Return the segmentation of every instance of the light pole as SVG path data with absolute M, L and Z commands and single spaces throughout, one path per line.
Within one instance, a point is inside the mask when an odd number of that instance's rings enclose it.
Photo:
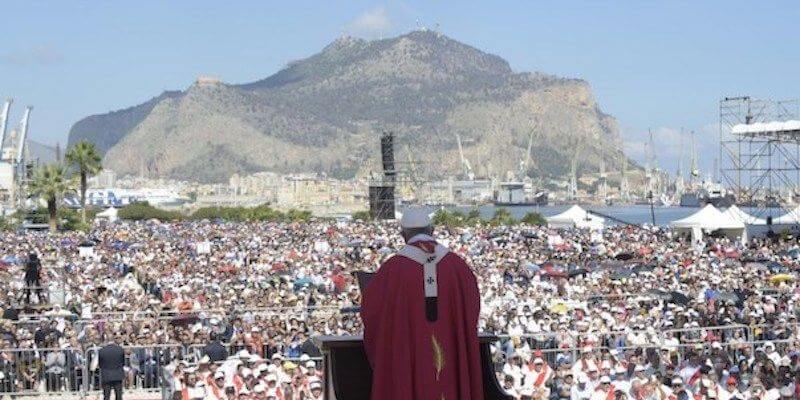
M 651 219 L 652 224 L 655 228 L 656 223 L 655 223 L 654 202 L 653 193 L 651 189 L 650 191 L 648 191 L 647 197 L 650 203 Z

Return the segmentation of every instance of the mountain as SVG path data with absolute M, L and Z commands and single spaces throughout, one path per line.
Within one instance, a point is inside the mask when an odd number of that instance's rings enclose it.
M 63 159 L 63 153 L 58 154 L 61 150 L 56 147 L 41 143 L 31 140 L 27 140 L 27 146 L 28 158 L 39 162 L 45 164 L 56 162 L 59 156 Z
M 597 171 L 602 157 L 610 168 L 624 160 L 616 120 L 601 111 L 587 82 L 539 73 L 515 73 L 506 61 L 433 31 L 416 31 L 394 38 L 370 41 L 346 37 L 339 38 L 314 55 L 292 63 L 272 76 L 252 83 L 233 85 L 203 77 L 184 91 L 166 92 L 140 105 L 118 111 L 88 117 L 76 123 L 70 131 L 69 145 L 83 139 L 95 142 L 104 154 L 104 165 L 122 175 L 140 173 L 207 182 L 224 181 L 234 173 L 250 173 L 265 170 L 280 172 L 322 172 L 339 177 L 349 177 L 379 168 L 379 132 L 395 131 L 399 163 L 411 160 L 426 177 L 437 178 L 462 172 L 456 134 L 462 137 L 465 155 L 479 175 L 505 177 L 507 171 L 517 171 L 527 149 L 531 131 L 534 139 L 526 174 L 542 177 L 564 177 L 569 171 L 571 159 L 578 157 L 580 171 Z

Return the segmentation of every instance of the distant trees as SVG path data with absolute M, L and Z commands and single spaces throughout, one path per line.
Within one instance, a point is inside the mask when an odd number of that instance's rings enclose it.
M 30 184 L 29 191 L 33 194 L 38 196 L 47 203 L 48 219 L 51 231 L 55 231 L 58 226 L 58 203 L 63 196 L 72 189 L 71 183 L 68 177 L 67 168 L 61 164 L 50 164 L 39 167 L 34 171 L 33 178 Z
M 546 225 L 547 221 L 543 215 L 537 212 L 528 212 L 521 220 L 521 222 L 530 225 Z
M 353 220 L 362 221 L 368 221 L 372 219 L 370 212 L 365 210 L 364 210 L 353 212 L 351 216 Z
M 65 157 L 68 165 L 72 166 L 78 170 L 80 182 L 80 194 L 81 214 L 82 222 L 86 223 L 86 202 L 87 180 L 88 176 L 98 173 L 102 169 L 101 161 L 101 157 L 94 144 L 84 140 L 77 143 L 68 150 Z
M 138 221 L 143 220 L 157 219 L 163 221 L 170 221 L 181 220 L 185 218 L 184 215 L 177 211 L 170 211 L 157 208 L 145 202 L 141 202 L 128 205 L 119 209 L 117 216 L 121 219 Z
M 479 209 L 473 208 L 466 214 L 459 211 L 451 211 L 443 209 L 438 210 L 433 216 L 432 221 L 435 226 L 454 227 L 459 227 L 474 226 L 482 224 L 486 224 L 496 226 L 510 226 L 519 224 L 534 225 L 546 225 L 546 220 L 539 212 L 529 212 L 523 218 L 518 220 L 512 216 L 510 212 L 505 208 L 497 208 L 492 218 L 488 220 L 481 219 Z
M 145 202 L 131 204 L 120 209 L 118 213 L 118 218 L 126 220 L 143 220 L 156 219 L 164 221 L 193 220 L 219 220 L 240 222 L 257 221 L 294 222 L 310 220 L 313 216 L 310 211 L 292 209 L 285 212 L 273 209 L 267 205 L 261 205 L 253 207 L 206 207 L 200 208 L 188 215 L 179 212 L 160 209 Z

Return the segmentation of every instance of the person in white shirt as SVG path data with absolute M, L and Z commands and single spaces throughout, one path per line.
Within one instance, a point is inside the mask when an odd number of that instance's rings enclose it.
M 718 392 L 719 396 L 717 397 L 721 400 L 744 400 L 744 395 L 739 392 L 737 385 L 736 379 L 730 376 L 725 382 L 724 387 L 719 387 Z
M 592 395 L 591 400 L 607 400 L 610 394 L 612 396 L 616 389 L 612 384 L 611 380 L 608 376 L 604 376 L 600 378 L 598 386 L 595 389 Z
M 523 387 L 527 389 L 533 389 L 545 391 L 545 396 L 549 396 L 550 389 L 547 386 L 554 374 L 554 370 L 548 366 L 541 357 L 534 358 L 532 365 L 532 370 L 527 369 L 524 379 Z
M 591 347 L 584 347 L 582 350 L 581 358 L 575 362 L 572 368 L 573 374 L 576 376 L 582 375 L 586 375 L 590 367 L 597 369 L 597 367 Z
M 590 400 L 593 393 L 592 387 L 591 389 L 588 384 L 588 379 L 583 374 L 578 376 L 577 384 L 572 387 L 571 392 L 570 400 Z
M 618 365 L 614 372 L 614 379 L 613 384 L 616 389 L 626 392 L 630 389 L 630 383 L 626 377 L 627 371 L 622 365 Z
M 507 361 L 503 367 L 503 372 L 505 375 L 513 377 L 514 381 L 513 387 L 517 389 L 521 388 L 524 376 L 524 373 L 521 358 L 519 353 L 514 353 L 511 358 Z
M 776 366 L 780 365 L 781 355 L 775 350 L 775 346 L 773 342 L 769 341 L 764 344 L 764 348 L 766 355 L 774 364 Z
M 510 396 L 515 399 L 521 397 L 515 386 L 514 383 L 515 380 L 513 376 L 506 374 L 503 380 L 503 390 Z

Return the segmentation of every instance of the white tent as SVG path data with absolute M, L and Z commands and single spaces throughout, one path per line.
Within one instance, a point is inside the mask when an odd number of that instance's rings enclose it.
M 593 215 L 577 205 L 574 205 L 567 210 L 554 216 L 547 218 L 548 226 L 552 228 L 585 228 L 597 230 L 602 229 L 604 225 L 605 219 L 596 215 Z
M 676 231 L 691 232 L 693 241 L 699 241 L 702 237 L 703 232 L 721 231 L 727 236 L 743 238 L 745 230 L 745 224 L 731 216 L 721 212 L 710 203 L 697 212 L 687 217 L 669 223 Z
M 741 222 L 747 225 L 766 225 L 766 220 L 751 215 L 742 210 L 735 205 L 731 205 L 722 213 L 725 215 Z
M 786 121 L 757 122 L 750 124 L 737 124 L 731 128 L 731 133 L 737 135 L 772 132 L 795 132 L 800 131 L 800 121 L 794 120 L 790 120 Z
M 119 210 L 114 207 L 110 207 L 104 211 L 97 214 L 96 218 L 102 219 L 106 219 L 110 222 L 115 222 L 118 218 L 118 211 Z
M 800 205 L 798 207 L 788 212 L 784 215 L 773 219 L 773 225 L 789 225 L 796 224 L 800 223 Z

